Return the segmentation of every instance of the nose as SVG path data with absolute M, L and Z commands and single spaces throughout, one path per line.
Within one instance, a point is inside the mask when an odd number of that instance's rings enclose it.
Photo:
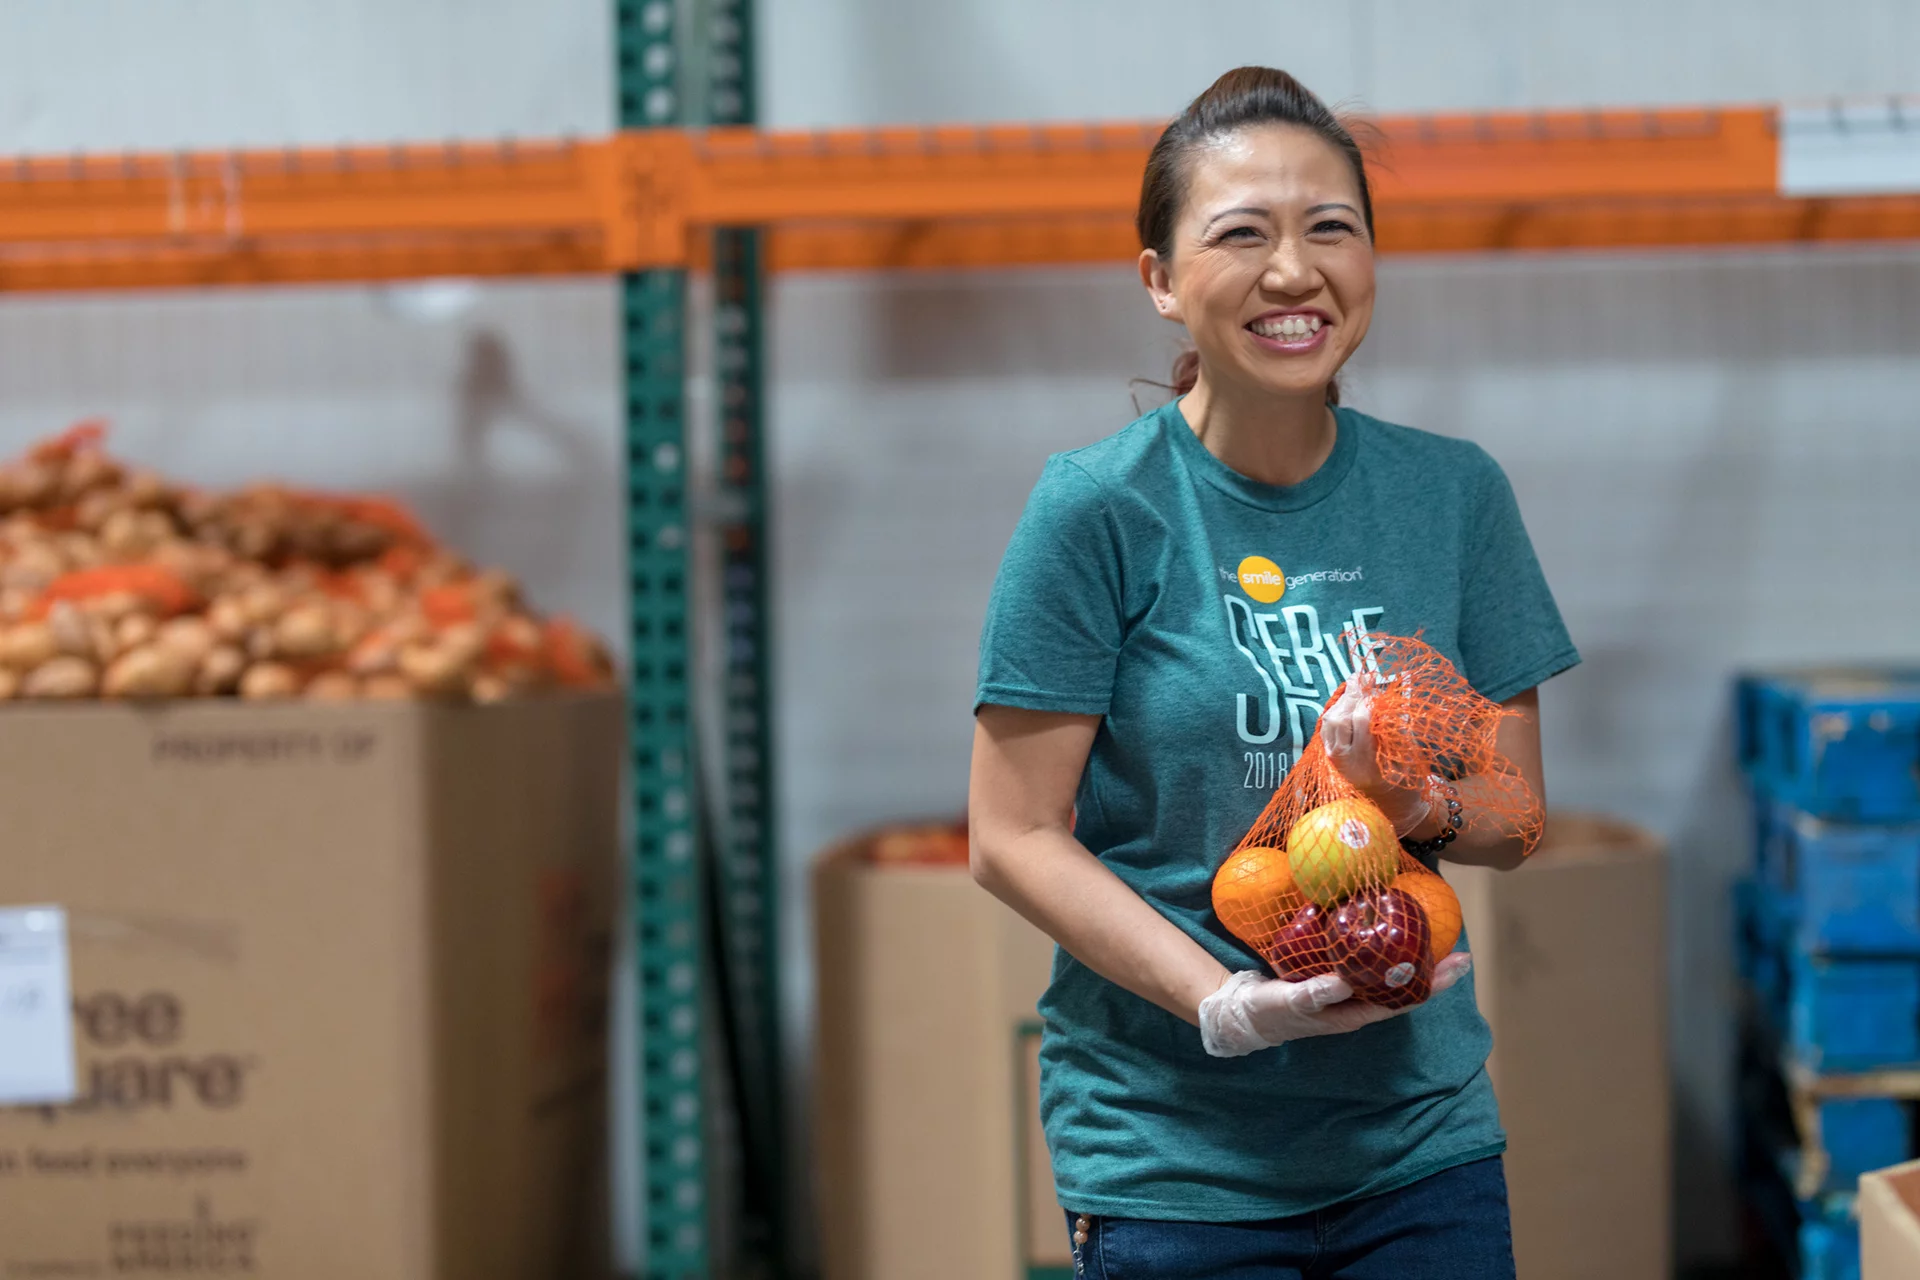
M 1263 286 L 1275 293 L 1292 296 L 1313 293 L 1321 283 L 1320 274 L 1306 245 L 1294 237 L 1283 236 L 1277 239 L 1262 279 Z

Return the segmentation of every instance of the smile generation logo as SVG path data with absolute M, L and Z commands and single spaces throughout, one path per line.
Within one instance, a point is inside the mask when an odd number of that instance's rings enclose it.
M 1261 556 L 1249 556 L 1241 561 L 1237 570 L 1238 579 L 1243 590 L 1251 599 L 1264 604 L 1271 604 L 1280 600 L 1286 588 L 1285 576 L 1278 565 L 1269 559 Z

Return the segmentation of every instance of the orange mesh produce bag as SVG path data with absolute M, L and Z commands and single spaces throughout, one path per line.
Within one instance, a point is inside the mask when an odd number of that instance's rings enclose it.
M 1357 999 L 1393 1008 L 1417 1004 L 1430 994 L 1434 966 L 1455 946 L 1461 927 L 1460 905 L 1447 883 L 1401 846 L 1387 818 L 1333 767 L 1318 729 L 1252 829 L 1217 872 L 1212 893 L 1215 911 L 1226 929 L 1260 955 L 1280 977 L 1295 980 L 1337 972 L 1349 982 Z M 1371 688 L 1370 721 L 1381 775 L 1398 787 L 1423 788 L 1440 779 L 1458 790 L 1462 834 L 1514 837 L 1531 854 L 1543 826 L 1542 806 L 1522 775 L 1496 748 L 1498 728 L 1515 713 L 1479 695 L 1439 651 L 1415 638 L 1376 635 L 1353 653 L 1354 678 Z M 1327 703 L 1329 710 L 1347 690 L 1344 683 Z

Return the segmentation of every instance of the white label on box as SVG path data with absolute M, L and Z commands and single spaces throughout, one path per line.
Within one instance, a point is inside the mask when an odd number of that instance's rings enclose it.
M 72 1102 L 77 1092 L 76 1070 L 65 910 L 55 906 L 0 908 L 0 1105 Z

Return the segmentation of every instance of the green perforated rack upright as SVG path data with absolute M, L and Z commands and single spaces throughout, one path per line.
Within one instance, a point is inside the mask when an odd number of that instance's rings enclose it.
M 638 965 L 643 1204 L 642 1275 L 649 1280 L 705 1280 L 711 1273 L 708 1175 L 702 917 L 692 680 L 684 381 L 686 272 L 658 270 L 628 275 L 622 280 L 630 623 L 629 696 L 633 806 L 632 906 Z M 616 0 L 618 116 L 622 127 L 668 127 L 682 122 L 675 6 L 668 0 Z
M 639 968 L 644 1233 L 642 1274 L 650 1280 L 691 1280 L 715 1275 L 708 1138 L 718 1072 L 707 1060 L 716 1043 L 733 1045 L 744 1193 L 739 1199 L 739 1260 L 751 1275 L 786 1274 L 776 931 L 778 897 L 771 768 L 762 386 L 761 235 L 753 228 L 725 228 L 714 237 L 714 338 L 719 426 L 717 506 L 725 664 L 718 712 L 724 765 L 710 792 L 701 785 L 695 717 L 687 428 L 684 397 L 688 289 L 685 271 L 651 271 L 623 279 L 631 643 L 630 686 L 634 812 L 633 907 Z M 700 0 L 690 21 L 670 0 L 617 0 L 619 123 L 629 129 L 755 122 L 751 0 Z M 699 826 L 710 813 L 718 819 L 711 843 Z M 707 1025 L 714 1007 L 728 1019 L 725 1028 Z
M 725 651 L 720 730 L 724 744 L 716 875 L 727 982 L 738 1054 L 743 1167 L 747 1183 L 741 1225 L 743 1249 L 769 1274 L 787 1274 L 777 952 L 778 876 L 772 767 L 766 478 L 763 427 L 762 232 L 731 226 L 714 232 L 714 355 L 718 396 L 721 595 Z M 708 0 L 705 52 L 706 121 L 719 126 L 757 123 L 752 0 Z

